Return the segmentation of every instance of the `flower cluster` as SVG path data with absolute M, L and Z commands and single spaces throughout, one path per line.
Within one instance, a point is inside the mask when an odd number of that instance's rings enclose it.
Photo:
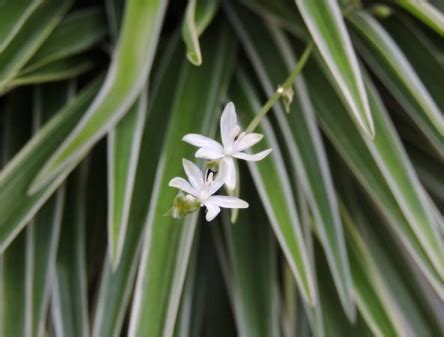
M 224 184 L 230 192 L 236 188 L 237 174 L 235 160 L 258 161 L 266 157 L 271 152 L 271 148 L 255 154 L 244 153 L 245 151 L 256 144 L 264 137 L 260 134 L 242 132 L 237 120 L 234 104 L 230 102 L 224 107 L 220 122 L 221 143 L 199 134 L 188 134 L 183 137 L 183 141 L 199 148 L 195 153 L 195 157 L 209 160 L 212 168 L 217 168 L 217 173 L 209 168 L 204 174 L 199 167 L 190 161 L 183 159 L 183 165 L 188 181 L 180 177 L 175 177 L 169 182 L 169 186 L 177 188 L 187 194 L 179 194 L 174 201 L 174 205 L 170 213 L 173 217 L 179 217 L 195 211 L 204 205 L 207 209 L 206 220 L 210 221 L 218 215 L 221 208 L 248 208 L 248 203 L 234 196 L 214 195 Z

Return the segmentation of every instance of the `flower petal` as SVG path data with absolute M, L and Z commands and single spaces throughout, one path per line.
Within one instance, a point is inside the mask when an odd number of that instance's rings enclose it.
M 201 148 L 195 153 L 195 157 L 200 158 L 202 158 L 212 160 L 219 159 L 223 157 L 224 156 L 222 152 L 220 152 L 205 148 Z
M 241 152 L 234 153 L 232 156 L 236 158 L 248 161 L 259 161 L 265 158 L 272 150 L 273 149 L 268 149 L 255 154 L 249 154 Z
M 207 208 L 206 219 L 208 222 L 214 219 L 220 212 L 221 211 L 219 207 L 215 204 L 209 201 L 208 201 L 204 203 L 205 207 Z
M 171 179 L 169 183 L 169 186 L 172 187 L 179 189 L 196 197 L 197 197 L 198 193 L 197 192 L 190 184 L 190 183 L 183 178 L 179 177 L 174 177 L 176 178 Z
M 223 161 L 224 165 L 224 171 L 225 181 L 224 181 L 228 189 L 231 191 L 235 189 L 237 181 L 237 175 L 235 163 L 233 158 L 229 157 L 224 157 L 226 158 L 222 159 L 221 164 Z
M 241 137 L 235 142 L 234 149 L 235 152 L 239 152 L 251 147 L 256 144 L 260 141 L 262 140 L 263 136 L 262 134 L 254 133 L 250 133 L 246 134 Z
M 214 140 L 208 137 L 202 135 L 196 134 L 191 133 L 186 135 L 182 138 L 183 141 L 188 143 L 194 146 L 204 148 L 210 149 L 221 152 L 223 151 L 223 148 L 221 144 Z
M 215 193 L 223 186 L 226 181 L 228 166 L 227 162 L 229 161 L 233 161 L 233 159 L 228 157 L 221 159 L 219 166 L 219 171 L 211 185 L 209 186 L 208 191 L 209 195 L 213 195 Z
M 189 180 L 193 188 L 197 190 L 201 190 L 203 186 L 204 181 L 204 177 L 202 172 L 200 168 L 195 164 L 189 160 L 183 159 L 182 161 L 184 169 Z
M 227 208 L 248 208 L 249 204 L 245 201 L 239 198 L 230 196 L 223 196 L 217 195 L 215 196 L 211 196 L 208 200 L 208 201 L 215 204 L 220 207 Z
M 220 122 L 220 129 L 221 133 L 222 143 L 224 146 L 228 144 L 229 143 L 230 135 L 232 131 L 237 125 L 237 116 L 235 110 L 234 104 L 230 101 L 225 107 L 222 114 Z

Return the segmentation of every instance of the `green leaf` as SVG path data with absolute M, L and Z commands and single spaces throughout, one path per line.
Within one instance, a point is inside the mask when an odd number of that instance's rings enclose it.
M 185 63 L 180 75 L 178 89 L 175 94 L 172 114 L 157 171 L 150 207 L 145 226 L 147 230 L 144 237 L 142 256 L 135 292 L 135 299 L 132 309 L 129 328 L 129 336 L 173 336 L 174 328 L 186 271 L 196 226 L 197 213 L 187 216 L 181 222 L 164 215 L 171 207 L 177 191 L 167 186 L 172 177 L 184 175 L 181 165 L 182 158 L 192 155 L 194 149 L 180 140 L 185 134 L 195 132 L 206 135 L 214 133 L 216 126 L 216 112 L 219 108 L 218 103 L 225 93 L 231 73 L 235 48 L 233 34 L 226 29 L 219 29 L 218 33 L 208 32 L 202 43 L 209 61 L 197 68 Z
M 197 66 L 201 65 L 202 61 L 202 57 L 199 42 L 199 37 L 210 23 L 215 15 L 219 5 L 219 0 L 189 0 L 188 3 L 185 14 L 185 19 L 182 26 L 182 36 L 187 48 L 187 59 L 193 64 Z
M 249 169 L 265 210 L 285 257 L 289 264 L 303 297 L 310 305 L 314 306 L 314 291 L 313 274 L 308 259 L 306 246 L 304 242 L 298 215 L 296 208 L 294 207 L 295 201 L 278 143 L 270 124 L 267 120 L 263 120 L 258 132 L 266 136 L 257 147 L 259 151 L 270 147 L 274 151 L 266 158 L 259 163 L 248 162 Z M 243 111 L 245 115 L 240 116 L 244 125 L 255 116 L 255 112 L 261 110 L 257 97 L 245 76 L 238 76 L 234 86 L 230 87 L 230 97 L 236 104 L 238 111 Z
M 444 155 L 444 121 L 443 114 L 435 103 L 413 68 L 400 49 L 389 35 L 379 23 L 369 15 L 362 12 L 356 12 L 349 15 L 348 18 L 358 32 L 362 40 L 358 45 L 362 56 L 391 92 L 430 141 L 441 155 Z
M 111 36 L 114 41 L 118 38 L 118 34 L 120 30 L 124 8 L 124 0 L 106 0 L 105 3 L 106 12 L 108 21 L 109 29 Z
M 23 25 L 36 8 L 40 5 L 41 1 L 39 0 L 18 0 L 14 1 L 3 1 L 0 5 L 0 54 L 2 53 L 11 41 L 12 41 Z
M 159 54 L 160 63 L 157 69 L 150 95 L 148 112 L 143 131 L 139 159 L 136 172 L 134 187 L 124 245 L 120 259 L 126 263 L 120 263 L 114 271 L 112 268 L 109 257 L 105 261 L 104 268 L 102 273 L 99 293 L 97 301 L 92 336 L 97 337 L 114 337 L 121 332 L 126 310 L 132 290 L 139 260 L 138 259 L 142 234 L 149 206 L 149 200 L 152 192 L 158 160 L 161 152 L 166 128 L 173 103 L 171 96 L 178 85 L 176 79 L 182 63 L 182 50 L 178 48 L 178 36 L 176 36 L 169 43 L 164 53 Z
M 75 77 L 91 69 L 94 65 L 90 58 L 83 56 L 75 56 L 69 58 L 58 60 L 52 63 L 50 63 L 18 77 L 10 81 L 4 90 L 10 90 L 16 87 L 26 85 L 44 83 L 65 80 Z
M 131 199 L 133 190 L 143 130 L 147 113 L 147 89 L 145 89 L 139 99 L 131 109 L 113 130 L 109 133 L 108 140 L 108 227 L 109 252 L 114 270 L 119 263 L 125 239 L 126 232 L 131 203 Z
M 314 111 L 303 80 L 301 74 L 295 85 L 295 97 L 289 114 L 285 113 L 281 105 L 276 104 L 274 109 L 279 128 L 290 154 L 291 165 L 299 181 L 303 182 L 304 191 L 308 197 L 321 237 L 341 300 L 348 316 L 353 320 L 354 314 L 354 307 L 351 292 L 351 277 L 337 202 L 334 192 L 327 161 L 321 138 L 314 119 Z M 236 17 L 233 12 L 230 17 L 243 43 L 245 49 L 255 69 L 264 90 L 268 96 L 273 95 L 278 85 L 284 81 L 296 64 L 294 56 L 283 36 L 274 29 L 274 34 L 260 22 L 247 13 L 242 12 L 242 16 Z M 270 48 L 279 52 L 269 53 Z
M 279 335 L 277 330 L 278 324 L 278 314 L 275 308 L 275 293 L 277 286 L 276 246 L 265 214 L 258 200 L 249 199 L 249 209 L 245 211 L 240 211 L 240 215 L 235 225 L 231 223 L 228 216 L 223 217 L 223 226 L 229 259 L 230 272 L 228 285 L 231 290 L 230 294 L 239 335 L 245 336 L 270 337 Z M 248 195 L 254 195 L 254 189 L 250 189 Z M 244 184 L 241 189 L 244 191 L 248 184 Z
M 4 169 L 0 174 L 0 214 L 3 214 L 0 218 L 0 252 L 3 252 L 20 231 L 33 217 L 43 204 L 63 181 L 69 172 L 63 172 L 46 187 L 41 191 L 31 197 L 27 193 L 30 185 L 36 174 L 77 123 L 97 92 L 100 81 L 96 81 L 81 92 L 82 93 L 59 112 L 38 132 L 34 136 Z
M 18 73 L 21 69 L 32 56 L 60 21 L 62 17 L 68 10 L 74 0 L 48 0 L 39 5 L 20 30 L 5 50 L 0 55 L 0 94 L 8 84 Z
M 395 0 L 395 3 L 406 9 L 409 12 L 438 33 L 442 37 L 444 37 L 444 15 L 437 9 L 433 5 L 426 1 L 408 0 Z
M 355 291 L 357 304 L 360 311 L 370 328 L 376 336 L 384 337 L 405 335 L 405 332 L 398 317 L 399 315 L 391 297 L 390 293 L 384 283 L 375 262 L 367 248 L 363 239 L 355 228 L 356 226 L 347 210 L 344 208 L 342 212 L 346 230 L 346 236 L 347 246 L 349 253 L 353 279 L 353 287 Z
M 357 59 L 344 23 L 339 6 L 336 1 L 322 0 L 315 1 L 309 0 L 295 0 L 296 4 L 321 55 L 338 86 L 353 116 L 357 122 L 368 135 L 373 138 L 375 133 L 371 112 L 369 105 Z
M 167 0 L 128 0 L 126 7 L 124 20 L 117 47 L 105 81 L 98 95 L 86 112 L 82 119 L 53 155 L 35 179 L 29 191 L 34 194 L 61 172 L 74 167 L 89 151 L 98 140 L 102 137 L 125 115 L 140 93 L 150 72 L 157 43 L 167 4 Z
M 444 176 L 440 173 L 444 171 L 444 165 L 443 161 L 413 147 L 410 147 L 408 150 L 409 157 L 411 158 L 412 162 L 417 173 L 422 182 L 427 189 L 442 202 L 444 202 Z
M 384 20 L 384 27 L 390 34 L 404 54 L 415 71 L 439 108 L 441 112 L 444 111 L 444 97 L 441 93 L 441 89 L 444 85 L 444 66 L 439 61 L 429 37 L 410 19 L 402 17 L 400 18 L 392 16 L 389 20 Z
M 55 61 L 81 53 L 97 43 L 106 35 L 106 23 L 103 17 L 103 12 L 97 8 L 80 10 L 73 13 L 66 17 L 54 30 L 48 37 L 20 72 L 18 76 L 21 77 L 30 72 Z
M 433 336 L 435 332 L 440 330 L 439 326 L 440 322 L 439 312 L 434 305 L 435 297 L 430 297 L 426 295 L 430 290 L 429 286 L 425 287 L 424 279 L 418 269 L 403 249 L 399 245 L 399 240 L 386 224 L 380 216 L 375 216 L 375 210 L 370 204 L 368 199 L 363 197 L 362 193 L 355 193 L 359 190 L 349 188 L 341 192 L 349 210 L 353 212 L 352 217 L 360 224 L 357 228 L 361 237 L 365 239 L 365 244 L 377 269 L 376 273 L 380 276 L 389 293 L 385 295 L 395 306 L 393 310 L 394 318 L 401 323 L 404 331 L 413 336 Z M 349 183 L 349 178 L 343 177 Z
M 31 292 L 28 296 L 28 311 L 29 315 L 28 320 L 31 326 L 30 331 L 30 336 L 35 337 L 43 336 L 47 319 L 47 314 L 54 276 L 55 276 L 55 265 L 64 205 L 65 193 L 64 187 L 61 187 L 52 198 L 49 199 L 27 227 L 26 236 L 28 237 L 27 242 L 27 249 L 31 267 L 26 277 L 30 283 Z M 51 87 L 38 87 L 34 89 L 33 120 L 33 124 L 35 129 L 39 128 L 46 120 L 52 114 L 59 109 L 61 105 L 65 104 L 69 96 L 62 94 L 64 89 L 68 92 L 70 87 L 66 84 L 65 89 L 63 86 Z M 54 89 L 57 89 L 57 95 L 54 95 Z
M 59 242 L 56 266 L 56 274 L 54 280 L 52 299 L 52 316 L 54 323 L 54 329 L 57 336 L 75 337 L 80 336 L 87 336 L 89 331 L 87 282 L 86 275 L 86 235 L 85 231 L 86 221 L 86 191 L 88 172 L 88 163 L 86 160 L 67 182 L 66 204 L 63 216 L 63 224 Z
M 429 257 L 430 253 L 436 262 L 440 255 L 440 248 L 436 246 L 439 237 L 422 236 L 433 242 L 433 246 L 423 246 L 414 230 L 430 234 L 435 232 L 433 221 L 425 208 L 423 194 L 399 141 L 394 134 L 393 127 L 373 90 L 370 91 L 371 103 L 376 125 L 381 129 L 373 142 L 360 134 L 347 114 L 345 107 L 329 85 L 327 80 L 312 63 L 308 63 L 305 68 L 306 74 L 306 80 L 312 97 L 322 97 L 322 99 L 313 100 L 320 123 L 325 132 L 352 171 L 389 222 L 413 258 L 438 292 L 442 293 L 442 279 L 440 275 L 442 266 L 435 264 Z M 401 178 L 403 182 L 395 188 L 394 180 L 399 182 Z M 417 223 L 412 222 L 414 217 L 422 218 Z M 403 190 L 398 189 L 403 186 Z
M 8 250 L 0 255 L 0 335 L 15 337 L 24 336 L 29 327 L 29 311 L 27 307 L 27 299 L 32 293 L 30 278 L 26 276 L 32 274 L 31 256 L 27 246 L 28 236 L 23 233 L 11 244 Z M 29 129 L 19 127 L 24 121 L 28 120 L 29 115 L 21 115 L 19 120 L 18 116 L 24 106 L 23 101 L 27 101 L 28 96 L 24 92 L 20 92 L 8 98 L 5 109 L 2 113 L 5 136 L 1 145 L 3 149 L 2 165 L 15 155 L 25 142 L 29 135 Z M 16 132 L 5 132 L 8 130 L 16 130 Z

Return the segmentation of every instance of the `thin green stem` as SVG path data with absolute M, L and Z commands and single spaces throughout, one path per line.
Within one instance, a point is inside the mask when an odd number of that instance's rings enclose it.
M 269 99 L 263 106 L 259 112 L 251 122 L 248 126 L 245 131 L 249 133 L 253 132 L 260 123 L 263 118 L 268 112 L 272 107 L 277 100 L 282 96 L 285 91 L 290 89 L 293 83 L 305 65 L 312 51 L 314 45 L 312 40 L 307 46 L 304 51 L 300 59 L 291 73 L 282 86 L 281 85 L 278 89 Z

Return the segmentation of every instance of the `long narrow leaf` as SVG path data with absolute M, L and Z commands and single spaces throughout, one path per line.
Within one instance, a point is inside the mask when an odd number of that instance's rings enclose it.
M 353 281 L 353 286 L 355 290 L 357 303 L 360 311 L 375 335 L 380 337 L 399 336 L 405 335 L 398 317 L 399 313 L 397 312 L 392 299 L 373 260 L 362 238 L 355 228 L 356 224 L 354 224 L 350 216 L 344 208 L 342 213 L 346 229 L 347 245 L 349 252 L 352 269 Z
M 234 46 L 231 34 L 226 28 L 215 35 L 208 33 L 202 44 L 209 60 L 201 67 L 195 68 L 187 64 L 182 69 L 179 88 L 176 93 L 173 110 L 157 171 L 154 189 L 151 199 L 149 213 L 147 218 L 141 262 L 135 292 L 135 300 L 133 304 L 129 329 L 129 336 L 133 337 L 147 335 L 168 337 L 173 335 L 175 322 L 197 220 L 197 213 L 186 217 L 180 222 L 164 215 L 171 207 L 176 191 L 167 187 L 171 178 L 182 175 L 181 159 L 192 154 L 192 148 L 180 140 L 186 133 L 195 132 L 203 134 L 211 134 L 216 128 L 216 113 L 219 101 L 225 93 L 232 67 Z M 209 88 L 208 83 L 213 84 Z
M 4 50 L 16 35 L 26 21 L 40 3 L 40 0 L 19 0 L 15 1 L 3 1 L 0 5 L 0 52 L 1 54 Z
M 260 207 L 260 201 L 250 202 L 250 210 L 241 213 L 235 225 L 230 222 L 228 216 L 224 216 L 224 229 L 229 257 L 229 262 L 231 269 L 230 286 L 239 335 L 244 336 L 262 336 L 267 337 L 278 336 L 277 329 L 277 313 L 274 309 L 274 296 L 277 288 L 275 255 L 276 251 L 276 245 L 264 213 L 254 210 Z
M 339 213 L 326 158 L 319 132 L 314 122 L 314 113 L 303 81 L 300 77 L 295 86 L 296 92 L 295 98 L 288 116 L 279 104 L 274 108 L 280 130 L 283 136 L 290 154 L 291 162 L 299 180 L 304 183 L 304 191 L 309 197 L 311 207 L 316 217 L 323 244 L 344 308 L 351 320 L 354 316 L 354 308 L 350 290 L 351 286 L 351 277 L 347 258 Z M 283 37 L 276 30 L 274 34 L 260 22 L 247 13 L 241 12 L 242 16 L 237 16 L 233 13 L 231 17 L 252 63 L 267 95 L 271 96 L 279 84 L 283 82 L 295 65 L 294 56 Z M 266 51 L 270 48 L 281 52 L 271 54 Z
M 62 186 L 55 194 L 44 206 L 34 218 L 31 224 L 29 224 L 26 231 L 27 241 L 27 248 L 31 262 L 30 272 L 25 276 L 32 290 L 30 295 L 28 293 L 27 311 L 30 328 L 29 337 L 43 337 L 44 335 L 52 283 L 55 275 L 55 264 L 63 211 L 65 194 L 64 188 Z M 67 102 L 66 101 L 69 97 L 69 85 L 57 86 L 57 95 L 54 95 L 53 87 L 37 87 L 33 93 L 33 121 L 34 133 L 56 111 Z
M 326 0 L 315 1 L 309 0 L 295 0 L 297 6 L 323 59 L 327 65 L 339 87 L 354 117 L 366 133 L 373 137 L 375 133 L 371 112 L 369 105 L 357 59 L 348 34 L 345 25 L 339 6 L 336 1 Z
M 407 0 L 395 0 L 395 4 L 396 3 L 404 8 L 437 32 L 441 37 L 444 37 L 444 15 L 440 11 L 427 1 Z
M 182 35 L 187 48 L 187 59 L 193 64 L 199 66 L 202 62 L 202 57 L 199 42 L 199 37 L 211 21 L 215 14 L 219 5 L 219 0 L 189 0 L 188 3 L 185 15 L 185 19 L 182 28 Z
M 90 58 L 82 56 L 74 56 L 74 57 L 58 60 L 52 63 L 50 63 L 18 77 L 10 81 L 4 90 L 10 90 L 16 87 L 26 85 L 60 81 L 75 77 L 91 69 L 94 65 Z
M 441 155 L 444 155 L 444 121 L 443 114 L 435 103 L 410 64 L 400 49 L 379 23 L 367 14 L 359 11 L 348 16 L 353 25 L 359 33 L 364 42 L 358 44 L 363 57 L 405 109 Z
M 175 92 L 177 84 L 175 80 L 180 70 L 180 66 L 183 62 L 180 56 L 183 51 L 177 47 L 178 41 L 177 35 L 169 43 L 164 53 L 159 54 L 160 63 L 150 92 L 149 111 L 144 127 L 141 143 L 140 156 L 137 167 L 133 192 L 124 245 L 122 250 L 121 259 L 132 263 L 121 263 L 113 271 L 110 258 L 106 259 L 102 273 L 99 294 L 97 300 L 92 336 L 97 337 L 111 337 L 119 335 L 125 315 L 123 308 L 127 308 L 139 261 L 138 256 L 143 227 L 149 207 L 149 201 L 154 182 L 158 159 L 161 153 L 164 136 L 172 105 L 171 92 Z
M 32 251 L 28 250 L 28 238 L 23 232 L 11 245 L 9 249 L 0 255 L 0 336 L 22 337 L 30 331 L 30 317 L 28 309 L 28 300 L 32 293 L 30 278 L 32 275 Z M 29 115 L 24 115 L 20 120 L 17 116 L 22 108 L 20 100 L 28 101 L 30 96 L 23 92 L 19 92 L 12 97 L 10 97 L 2 114 L 4 121 L 4 128 L 5 134 L 4 141 L 1 145 L 4 151 L 3 164 L 13 157 L 26 141 L 29 135 L 31 130 L 18 127 L 23 121 L 28 119 Z M 16 130 L 16 132 L 10 132 L 10 130 Z
M 138 101 L 134 105 L 131 110 L 110 133 L 108 139 L 108 186 L 109 190 L 108 197 L 108 229 L 109 251 L 114 269 L 118 265 L 125 240 L 126 231 L 130 209 L 130 205 L 133 189 L 142 136 L 147 110 L 147 89 L 145 89 Z
M 68 180 L 66 204 L 63 216 L 63 224 L 60 239 L 57 257 L 56 270 L 52 295 L 52 314 L 56 336 L 74 337 L 83 336 L 88 336 L 89 324 L 86 272 L 86 258 L 85 254 L 86 246 L 86 191 L 88 172 L 88 163 L 86 160 L 74 174 L 72 178 Z
M 44 186 L 62 171 L 74 166 L 87 154 L 94 144 L 122 118 L 134 102 L 141 91 L 150 71 L 168 0 L 151 0 L 147 1 L 135 0 L 129 0 L 126 7 L 124 20 L 117 47 L 106 79 L 100 91 L 82 119 L 53 155 L 35 179 L 30 189 L 33 194 Z
M 315 291 L 313 281 L 313 274 L 308 259 L 306 246 L 304 242 L 298 214 L 295 206 L 295 199 L 290 187 L 290 183 L 277 140 L 269 122 L 265 121 L 261 124 L 260 133 L 267 135 L 257 147 L 263 150 L 271 147 L 273 152 L 258 164 L 249 161 L 248 166 L 272 227 L 282 250 L 290 266 L 303 297 L 310 305 L 314 305 Z M 245 113 L 242 119 L 243 124 L 255 117 L 255 112 L 259 111 L 260 107 L 257 97 L 245 76 L 238 76 L 236 83 L 240 85 L 231 87 L 230 96 L 236 103 L 239 110 Z
M 379 151 L 395 158 L 399 157 L 398 148 L 395 153 L 391 147 L 399 142 L 393 140 L 393 132 L 386 132 L 388 125 L 382 126 L 378 138 L 386 138 L 392 145 L 387 144 L 388 148 L 383 151 L 375 149 L 375 144 L 365 141 L 353 124 L 352 120 L 348 116 L 344 106 L 334 92 L 332 88 L 328 86 L 326 78 L 322 76 L 318 69 L 309 63 L 305 69 L 307 73 L 306 80 L 312 97 L 322 94 L 323 100 L 314 100 L 317 115 L 324 130 L 347 164 L 386 217 L 412 256 L 438 292 L 443 292 L 441 278 L 439 270 L 440 266 L 434 266 L 426 253 L 426 249 L 430 251 L 430 247 L 423 247 L 413 231 L 412 227 L 420 224 L 412 224 L 411 218 L 404 214 L 398 201 L 391 189 L 386 179 L 390 171 L 385 167 L 382 172 L 383 162 L 380 157 L 377 163 L 374 157 Z M 378 103 L 377 109 L 373 111 L 378 114 L 379 124 L 386 123 L 390 124 L 381 110 Z M 412 176 L 408 164 L 405 168 L 406 162 L 403 158 L 402 161 L 397 163 L 398 170 L 406 170 L 407 176 Z M 422 202 L 412 205 L 408 202 L 403 201 L 403 207 L 421 207 Z M 414 189 L 418 188 L 414 178 L 413 183 L 409 182 L 407 186 Z M 427 230 L 431 230 L 427 221 L 421 224 Z M 376 102 L 372 98 L 373 106 Z M 440 238 L 435 237 L 434 241 Z M 397 149 L 400 145 L 395 145 Z M 419 197 L 410 195 L 410 197 Z
M 0 221 L 0 251 L 4 251 L 12 240 L 17 236 L 20 231 L 32 218 L 44 203 L 62 182 L 69 172 L 62 173 L 44 189 L 31 197 L 27 193 L 30 185 L 36 174 L 78 121 L 98 90 L 101 81 L 96 81 L 85 89 L 55 116 L 38 132 L 34 136 L 3 170 L 0 176 L 0 212 L 1 216 Z
M 26 65 L 20 72 L 20 77 L 25 74 L 54 61 L 78 54 L 99 42 L 106 35 L 106 25 L 103 19 L 103 12 L 96 8 L 73 12 L 75 13 L 71 14 L 58 25 L 36 52 Z
M 55 27 L 59 23 L 63 16 L 72 4 L 73 0 L 48 0 L 43 3 L 36 9 L 17 34 L 8 46 L 7 49 L 0 54 L 0 94 L 11 79 L 12 80 L 24 65 L 32 56 Z

